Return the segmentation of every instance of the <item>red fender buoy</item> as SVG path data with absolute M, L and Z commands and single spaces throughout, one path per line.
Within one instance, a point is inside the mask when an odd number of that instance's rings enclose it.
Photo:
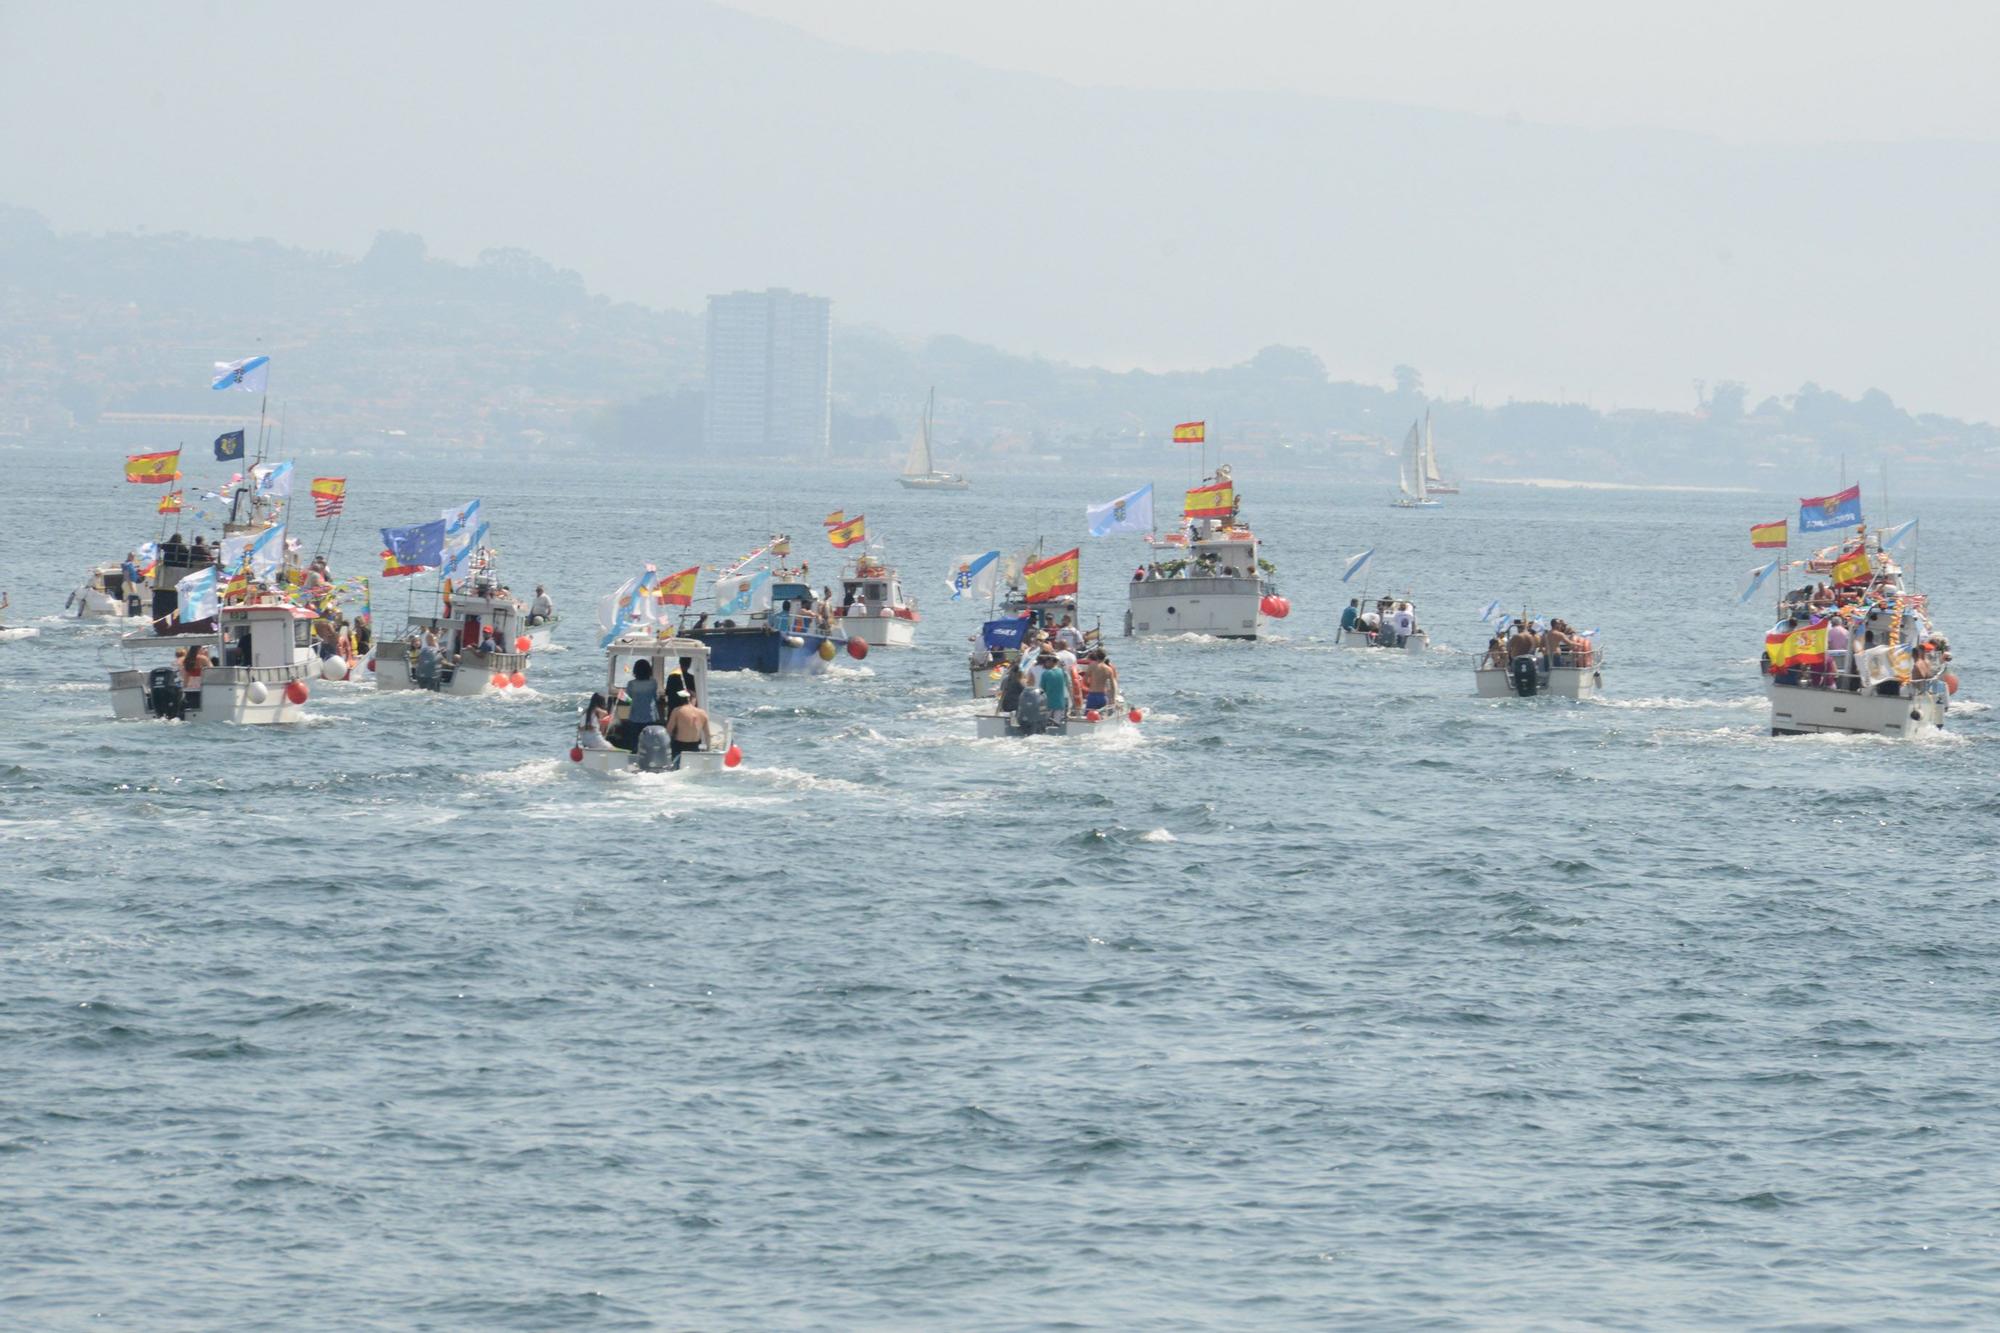
M 737 745 L 731 744 L 725 752 L 723 758 L 724 767 L 733 768 L 739 766 L 742 761 L 742 752 Z
M 868 643 L 858 638 L 850 637 L 847 641 L 847 651 L 850 657 L 856 660 L 864 660 L 868 653 Z

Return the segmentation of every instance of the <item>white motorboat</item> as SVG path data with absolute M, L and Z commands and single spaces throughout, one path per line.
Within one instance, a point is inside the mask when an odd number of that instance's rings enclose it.
M 309 682 L 319 674 L 321 664 L 311 650 L 312 612 L 284 604 L 252 604 L 222 607 L 212 631 L 178 634 L 131 633 L 121 637 L 121 645 L 136 664 L 139 657 L 208 649 L 216 662 L 200 674 L 198 690 L 185 689 L 182 671 L 174 665 L 134 666 L 112 671 L 110 685 L 114 716 L 121 720 L 154 719 L 251 724 L 291 723 L 301 720 L 310 692 Z
M 421 689 L 461 697 L 477 696 L 526 685 L 532 642 L 524 627 L 526 607 L 500 587 L 486 580 L 442 602 L 440 614 L 411 614 L 400 637 L 381 639 L 375 647 L 374 672 L 377 689 L 389 691 Z M 482 646 L 496 641 L 500 648 Z
M 1368 648 L 1415 653 L 1427 651 L 1429 647 L 1428 633 L 1417 620 L 1413 604 L 1406 598 L 1382 597 L 1369 607 L 1364 599 L 1357 599 L 1355 623 L 1350 627 L 1345 623 L 1346 615 L 1343 611 L 1343 622 L 1336 630 L 1334 641 L 1336 646 L 1351 648 Z M 1398 611 L 1409 611 L 1412 627 L 1408 634 L 1399 634 L 1396 629 Z
M 1427 459 L 1425 444 L 1426 437 L 1421 428 L 1422 423 L 1413 422 L 1399 454 L 1399 484 L 1400 496 L 1392 502 L 1393 507 L 1408 509 L 1438 507 L 1439 502 L 1431 497 L 1426 465 Z
M 914 442 L 903 471 L 898 477 L 899 483 L 907 489 L 937 491 L 965 491 L 970 489 L 969 479 L 962 475 L 936 469 L 932 455 L 931 440 L 935 395 L 933 388 L 929 396 L 918 439 Z
M 1593 643 L 1587 653 L 1565 653 L 1553 665 L 1543 653 L 1515 657 L 1506 669 L 1482 665 L 1475 670 L 1477 693 L 1482 698 L 1528 697 L 1545 696 L 1575 700 L 1599 697 L 1603 689 L 1603 651 Z
M 1076 593 L 1057 593 L 1031 602 L 1023 584 L 1025 566 L 1040 557 L 1043 546 L 1039 543 L 1006 558 L 1002 565 L 1006 591 L 989 610 L 989 618 L 976 640 L 968 661 L 972 697 L 979 699 L 994 697 L 1004 671 L 1019 660 L 1021 628 L 1052 634 L 1066 623 L 1078 630 L 1086 648 L 1102 639 L 1101 625 L 1087 630 L 1081 626 Z
M 560 622 L 561 616 L 555 615 L 542 620 L 529 623 L 524 622 L 524 632 L 529 642 L 528 653 L 546 650 L 552 646 L 555 631 Z
M 121 563 L 92 567 L 83 584 L 70 595 L 65 607 L 83 619 L 142 620 L 147 618 L 147 586 L 143 581 L 128 588 Z
M 1128 584 L 1127 636 L 1194 634 L 1230 639 L 1256 639 L 1264 615 L 1283 619 L 1290 607 L 1267 578 L 1258 538 L 1240 520 L 1240 501 L 1235 492 L 1230 467 L 1223 465 L 1201 486 L 1190 491 L 1185 530 L 1163 537 L 1150 537 L 1149 561 Z
M 1829 733 L 1876 735 L 1905 739 L 1942 730 L 1949 705 L 1949 691 L 1942 681 L 1899 683 L 1893 694 L 1780 684 L 1773 680 L 1766 685 L 1771 705 L 1771 735 L 1784 736 Z
M 873 555 L 863 555 L 848 563 L 841 573 L 838 612 L 841 627 L 850 639 L 857 639 L 873 647 L 913 647 L 920 615 L 915 601 L 904 594 L 897 571 Z
M 632 739 L 632 748 L 622 748 L 582 726 L 569 753 L 571 760 L 587 771 L 598 773 L 670 771 L 693 774 L 714 774 L 739 765 L 742 753 L 733 741 L 733 721 L 711 719 L 709 739 L 697 749 L 674 753 L 664 727 L 656 724 Z M 667 682 L 677 672 L 688 682 L 693 698 L 703 709 L 709 709 L 709 647 L 701 641 L 638 630 L 622 634 L 607 647 L 608 670 L 604 698 L 617 701 L 612 709 L 614 735 L 623 731 L 627 704 L 621 694 L 622 685 L 631 679 L 636 663 L 648 661 L 653 679 L 660 682 L 663 700 L 670 692 Z

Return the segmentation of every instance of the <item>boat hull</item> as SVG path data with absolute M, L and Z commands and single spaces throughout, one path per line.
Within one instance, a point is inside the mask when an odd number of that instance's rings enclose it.
M 904 488 L 915 490 L 961 492 L 970 490 L 970 482 L 965 480 L 944 480 L 915 476 L 901 475 L 896 479 Z
M 497 674 L 510 679 L 515 671 L 525 672 L 530 657 L 519 653 L 480 653 L 468 650 L 454 669 L 440 668 L 440 678 L 434 692 L 459 697 L 474 697 L 499 691 L 492 678 Z M 377 654 L 374 674 L 376 689 L 387 691 L 430 689 L 417 681 L 415 664 L 407 651 L 386 651 Z
M 523 632 L 530 641 L 530 652 L 545 650 L 552 645 L 554 632 L 561 618 L 557 617 L 541 623 L 524 627 Z
M 1531 695 L 1525 695 L 1517 688 L 1511 672 L 1495 668 L 1480 668 L 1475 671 L 1477 694 L 1483 698 L 1527 697 L 1544 696 L 1575 700 L 1599 697 L 1603 689 L 1602 667 L 1594 665 L 1579 667 L 1555 667 L 1539 672 L 1536 687 Z
M 651 771 L 669 771 L 694 776 L 706 776 L 728 771 L 724 762 L 724 748 L 682 753 L 675 767 L 665 770 L 650 770 L 639 767 L 635 754 L 621 749 L 586 749 L 581 750 L 582 758 L 577 762 L 584 771 L 600 774 L 635 773 Z
M 709 670 L 713 672 L 750 671 L 766 674 L 823 674 L 830 662 L 819 654 L 821 643 L 833 643 L 836 660 L 846 641 L 845 635 L 809 633 L 784 634 L 763 628 L 711 629 L 683 631 L 685 637 L 704 643 L 710 649 Z
M 198 706 L 186 706 L 176 714 L 161 713 L 155 706 L 146 671 L 130 668 L 112 672 L 110 686 L 114 717 L 119 720 L 156 720 L 170 717 L 192 723 L 275 724 L 297 723 L 305 718 L 305 704 L 292 700 L 287 689 L 294 682 L 305 683 L 310 690 L 309 670 L 318 666 L 316 660 L 287 667 L 211 667 L 203 674 Z
M 848 636 L 878 648 L 901 648 L 914 646 L 917 624 L 915 619 L 892 615 L 886 616 L 877 615 L 842 617 L 841 627 Z
M 1335 646 L 1358 649 L 1369 648 L 1408 653 L 1421 653 L 1429 649 L 1427 632 L 1420 629 L 1408 637 L 1405 643 L 1399 646 L 1387 644 L 1360 631 L 1336 630 Z
M 1950 702 L 1946 690 L 1923 688 L 1912 697 L 1892 696 L 1771 683 L 1766 687 L 1771 706 L 1771 735 L 1845 734 L 1874 735 L 1905 739 L 1942 729 Z
M 1259 633 L 1263 590 L 1258 580 L 1242 578 L 1201 576 L 1138 581 L 1128 584 L 1130 633 L 1136 636 L 1194 634 L 1233 639 L 1256 639 Z

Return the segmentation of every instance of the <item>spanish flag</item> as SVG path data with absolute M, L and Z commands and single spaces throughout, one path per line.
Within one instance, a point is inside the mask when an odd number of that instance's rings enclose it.
M 1024 569 L 1027 602 L 1035 603 L 1049 600 L 1056 597 L 1073 595 L 1077 592 L 1080 566 L 1080 547 L 1028 565 Z
M 1836 587 L 1868 582 L 1872 575 L 1872 567 L 1865 547 L 1856 547 L 1842 555 L 1832 566 L 1832 576 Z
M 1825 621 L 1816 621 L 1811 624 L 1788 632 L 1779 630 L 1767 634 L 1766 651 L 1774 670 L 1788 670 L 1802 666 L 1817 665 L 1825 662 L 1827 650 L 1827 626 Z
M 384 563 L 382 573 L 384 577 L 395 577 L 411 575 L 421 572 L 425 567 L 421 564 L 412 564 L 406 565 L 399 562 L 395 552 L 386 549 L 381 552 Z
M 828 515 L 823 521 L 823 526 L 828 529 L 832 529 L 841 526 L 847 521 L 842 510 L 837 509 Z
M 240 602 L 247 598 L 249 581 L 247 566 L 238 569 L 226 582 L 221 589 L 221 599 L 226 602 Z
M 177 489 L 162 497 L 158 505 L 158 514 L 176 514 L 183 511 L 183 491 Z
M 310 491 L 314 504 L 316 518 L 324 519 L 339 515 L 343 511 L 346 486 L 346 479 L 341 477 L 316 477 L 311 481 Z
M 654 586 L 654 593 L 661 605 L 690 606 L 694 596 L 699 565 L 658 579 Z
M 834 547 L 843 549 L 860 543 L 866 539 L 865 516 L 858 515 L 851 519 L 846 520 L 837 526 L 831 526 L 827 529 L 830 542 Z
M 125 463 L 125 474 L 127 482 L 142 484 L 170 484 L 180 478 L 178 466 L 179 449 L 175 451 L 127 456 Z
M 1775 522 L 1755 525 L 1750 529 L 1753 549 L 1782 548 L 1788 545 L 1788 520 L 1780 520 Z
M 1232 482 L 1225 481 L 1186 491 L 1184 516 L 1190 518 L 1228 518 L 1234 513 L 1235 505 Z
M 1173 442 L 1177 444 L 1205 443 L 1205 420 L 1177 424 L 1173 431 Z

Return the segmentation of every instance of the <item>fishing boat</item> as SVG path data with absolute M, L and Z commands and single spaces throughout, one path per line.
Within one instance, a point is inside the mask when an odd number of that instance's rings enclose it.
M 494 553 L 481 547 L 470 558 L 465 586 L 454 590 L 447 580 L 431 593 L 433 611 L 408 613 L 402 633 L 377 642 L 372 666 L 377 689 L 386 691 L 425 690 L 461 697 L 479 696 L 526 685 L 533 643 L 525 628 L 527 608 L 498 580 Z
M 150 719 L 251 724 L 291 723 L 301 720 L 319 664 L 311 649 L 312 612 L 286 604 L 270 603 L 221 607 L 209 631 L 168 634 L 137 632 L 124 635 L 119 642 L 134 665 L 112 671 L 110 683 L 114 717 L 120 720 Z M 206 648 L 215 662 L 200 673 L 198 689 L 185 689 L 182 670 L 172 663 L 143 667 L 136 663 L 179 650 L 187 656 Z
M 1076 591 L 1058 591 L 1031 597 L 1025 585 L 1026 571 L 1041 564 L 1043 545 L 1039 540 L 1034 546 L 1003 558 L 999 565 L 1006 590 L 993 601 L 969 659 L 971 693 L 976 700 L 995 696 L 1004 671 L 1019 660 L 1023 639 L 1033 631 L 1053 635 L 1066 624 L 1076 629 L 1086 648 L 1102 639 L 1101 625 L 1082 629 Z
M 1438 501 L 1430 497 L 1428 480 L 1426 474 L 1426 454 L 1421 423 L 1413 421 L 1398 457 L 1400 496 L 1392 502 L 1393 507 L 1408 509 L 1438 507 Z
M 1603 687 L 1604 652 L 1592 633 L 1583 637 L 1582 645 L 1552 656 L 1540 650 L 1511 657 L 1504 667 L 1484 658 L 1475 669 L 1476 692 L 1482 698 L 1530 697 L 1544 696 L 1574 700 L 1600 697 Z M 1525 611 L 1520 621 L 1533 625 Z M 1504 637 L 1507 626 L 1503 624 L 1499 632 Z
M 645 772 L 717 773 L 739 765 L 742 753 L 733 741 L 733 721 L 711 719 L 708 737 L 698 748 L 675 754 L 663 726 L 649 726 L 632 739 L 631 748 L 622 748 L 587 726 L 579 725 L 577 738 L 569 753 L 571 760 L 592 773 Z M 664 698 L 674 693 L 669 681 L 676 673 L 685 681 L 694 700 L 706 710 L 709 706 L 708 680 L 710 653 L 706 643 L 682 637 L 664 637 L 651 631 L 635 630 L 620 635 L 607 646 L 607 676 L 603 696 L 612 703 L 612 734 L 622 736 L 629 704 L 622 695 L 623 685 L 632 679 L 637 663 L 645 661 Z
M 708 646 L 708 669 L 718 672 L 753 671 L 765 674 L 821 674 L 843 649 L 856 660 L 866 656 L 869 644 L 842 627 L 843 619 L 825 598 L 816 598 L 802 570 L 782 568 L 760 573 L 743 585 L 734 597 L 715 613 L 704 612 L 680 631 L 683 636 Z
M 1283 618 L 1290 608 L 1267 575 L 1271 567 L 1261 557 L 1260 541 L 1240 519 L 1240 497 L 1235 493 L 1231 468 L 1223 464 L 1200 486 L 1187 492 L 1183 531 L 1164 535 L 1148 534 L 1149 559 L 1128 585 L 1127 635 L 1201 634 L 1227 639 L 1257 639 L 1262 617 Z
M 1365 597 L 1355 600 L 1353 625 L 1348 625 L 1345 611 L 1334 638 L 1335 646 L 1352 648 L 1368 648 L 1415 653 L 1427 651 L 1429 647 L 1428 634 L 1419 621 L 1413 604 L 1406 596 L 1399 598 L 1383 596 L 1370 605 Z M 1399 633 L 1397 615 L 1402 612 L 1409 613 L 1411 628 L 1407 634 Z
M 1779 621 L 1766 636 L 1762 667 L 1771 708 L 1770 729 L 1773 736 L 1839 733 L 1908 739 L 1942 730 L 1957 679 L 1945 669 L 1951 658 L 1949 643 L 1933 629 L 1926 596 L 1911 589 L 1882 532 L 1863 530 L 1856 542 L 1820 551 L 1804 563 L 1810 573 L 1833 574 L 1841 586 L 1834 606 L 1814 605 L 1812 587 L 1796 588 L 1779 596 Z
M 1431 413 L 1427 408 L 1423 421 L 1423 474 L 1426 495 L 1456 495 L 1460 493 L 1459 487 L 1446 481 L 1439 472 L 1436 449 L 1432 432 Z
M 936 469 L 932 453 L 932 428 L 934 417 L 935 389 L 929 395 L 918 438 L 914 442 L 902 472 L 898 477 L 899 484 L 908 489 L 934 491 L 967 491 L 971 486 L 966 476 Z
M 840 579 L 839 604 L 835 609 L 841 627 L 851 639 L 874 647 L 913 647 L 920 618 L 916 602 L 905 595 L 897 571 L 877 557 L 863 554 L 844 566 Z

